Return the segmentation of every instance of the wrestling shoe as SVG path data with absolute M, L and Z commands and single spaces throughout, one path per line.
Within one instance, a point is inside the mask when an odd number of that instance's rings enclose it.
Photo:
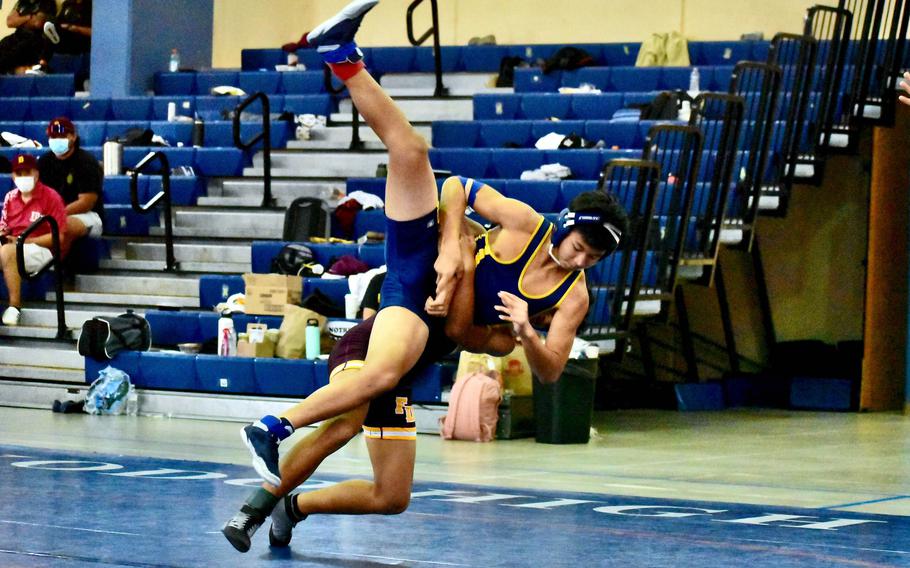
M 292 510 L 292 500 L 295 496 L 293 494 L 284 497 L 281 502 L 272 510 L 271 517 L 271 525 L 269 533 L 269 539 L 271 547 L 287 547 L 292 539 L 292 533 L 294 528 L 299 521 L 294 520 L 295 516 Z
M 279 454 L 278 449 L 279 441 L 276 436 L 270 433 L 267 428 L 260 420 L 241 429 L 241 436 L 251 455 L 253 467 L 263 480 L 276 487 L 281 483 L 279 467 Z
M 327 63 L 335 64 L 344 63 L 355 63 L 362 60 L 363 54 L 354 42 L 354 38 L 365 14 L 377 4 L 380 0 L 355 0 L 346 6 L 337 14 L 316 27 L 306 35 L 307 47 L 315 47 Z
M 235 549 L 242 553 L 246 553 L 250 549 L 252 537 L 265 520 L 257 511 L 248 505 L 244 504 L 238 513 L 223 527 L 222 532 L 227 539 Z

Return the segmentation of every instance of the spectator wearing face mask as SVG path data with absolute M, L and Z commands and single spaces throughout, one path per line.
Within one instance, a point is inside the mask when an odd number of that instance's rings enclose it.
M 0 261 L 9 295 L 9 304 L 2 316 L 2 324 L 9 326 L 18 326 L 21 315 L 21 280 L 17 263 L 16 239 L 36 221 L 47 215 L 53 216 L 61 230 L 61 240 L 65 240 L 66 214 L 62 198 L 57 192 L 41 183 L 37 160 L 32 155 L 19 155 L 13 160 L 12 173 L 15 188 L 6 195 L 0 217 Z M 23 250 L 25 268 L 29 273 L 37 272 L 52 260 L 52 237 L 49 225 L 43 223 L 25 242 Z
M 102 189 L 103 171 L 97 160 L 89 153 L 79 147 L 77 132 L 74 124 L 67 117 L 59 117 L 52 120 L 47 127 L 49 151 L 42 155 L 38 161 L 38 167 L 42 182 L 57 191 L 61 196 L 66 207 L 68 244 L 84 236 L 92 238 L 100 238 L 103 230 L 103 208 Z

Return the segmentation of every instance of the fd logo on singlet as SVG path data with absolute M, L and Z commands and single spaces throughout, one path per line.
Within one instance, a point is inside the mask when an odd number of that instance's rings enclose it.
M 30 223 L 33 223 L 40 219 L 43 215 L 39 212 L 35 211 L 32 211 L 30 217 Z

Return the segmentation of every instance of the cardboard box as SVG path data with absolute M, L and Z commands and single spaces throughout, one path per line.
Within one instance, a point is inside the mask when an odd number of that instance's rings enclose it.
M 240 340 L 237 344 L 237 355 L 240 357 L 248 357 L 273 358 L 275 354 L 275 343 L 267 340 L 260 343 L 251 343 L 245 340 Z
M 245 286 L 245 310 L 248 315 L 274 315 L 279 316 L 283 315 L 285 304 L 299 305 L 301 300 L 303 283 L 302 277 L 272 274 L 243 274 Z

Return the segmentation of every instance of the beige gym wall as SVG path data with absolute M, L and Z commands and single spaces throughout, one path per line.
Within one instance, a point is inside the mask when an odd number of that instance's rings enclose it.
M 442 44 L 463 45 L 472 37 L 494 34 L 500 44 L 535 43 L 640 41 L 652 32 L 679 30 L 692 40 L 730 40 L 748 32 L 762 31 L 769 40 L 777 31 L 800 32 L 806 9 L 817 2 L 813 0 L 771 0 L 758 4 L 751 0 L 654 0 L 647 2 L 636 0 L 566 0 L 557 4 L 549 0 L 439 0 Z M 275 47 L 297 38 L 345 4 L 346 0 L 215 0 L 214 67 L 239 67 L 241 49 Z M 410 0 L 384 0 L 365 22 L 358 39 L 364 46 L 407 45 L 405 16 Z M 417 35 L 429 27 L 429 2 L 417 8 Z

